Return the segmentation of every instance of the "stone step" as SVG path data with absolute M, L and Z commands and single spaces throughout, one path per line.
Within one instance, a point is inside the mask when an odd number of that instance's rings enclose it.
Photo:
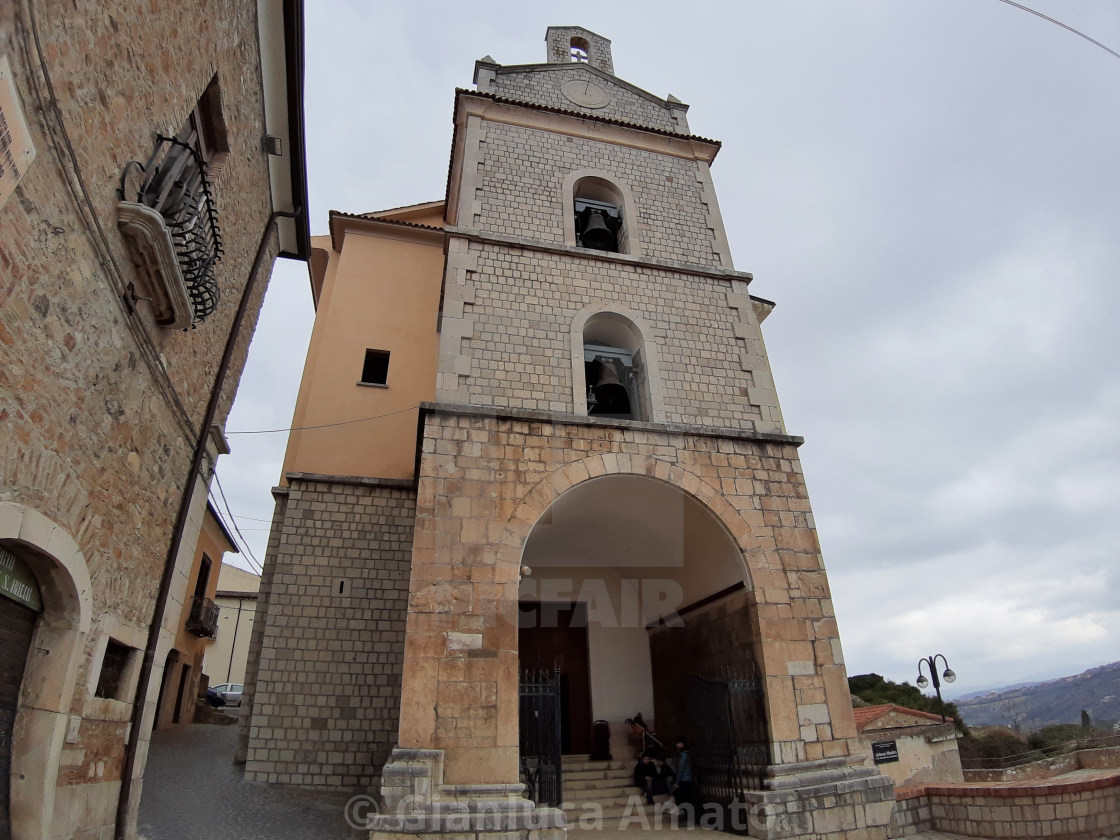
M 598 768 L 571 770 L 563 768 L 563 782 L 587 780 L 620 780 L 632 778 L 632 768 Z
M 592 791 L 605 792 L 635 787 L 631 777 L 628 773 L 625 777 L 600 779 L 572 779 L 567 776 L 563 776 L 563 791 Z
M 624 815 L 631 819 L 638 819 L 641 814 L 645 815 L 647 821 L 652 827 L 659 816 L 663 826 L 670 827 L 673 820 L 662 804 L 631 806 L 627 804 L 620 804 L 601 808 L 601 816 L 604 821 L 621 819 Z M 577 805 L 564 810 L 570 826 L 577 826 L 579 818 L 590 813 Z M 630 827 L 635 828 L 639 827 L 637 823 L 632 823 Z
M 587 770 L 607 770 L 621 772 L 632 772 L 636 762 L 616 761 L 569 761 L 565 759 L 562 764 L 563 773 Z

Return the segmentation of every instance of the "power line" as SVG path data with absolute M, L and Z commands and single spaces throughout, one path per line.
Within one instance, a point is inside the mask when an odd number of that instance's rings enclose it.
M 1019 3 L 1008 0 L 998 0 L 1001 2 L 1029 13 L 1066 30 L 1086 40 L 1104 50 L 1117 58 L 1120 58 L 1120 52 L 1115 51 L 1084 33 L 1064 23 Z
M 213 475 L 214 481 L 217 486 L 219 494 L 225 510 L 230 519 L 235 532 L 241 540 L 242 546 L 247 554 L 247 562 L 254 566 L 258 574 L 263 574 L 263 566 L 255 557 L 247 540 L 242 533 L 231 511 L 219 478 L 215 469 Z
M 225 436 L 240 435 L 280 433 L 312 430 L 335 427 L 371 421 L 415 410 L 420 406 L 413 405 L 402 409 L 384 414 L 338 422 L 300 427 L 292 427 L 272 429 L 231 431 L 225 432 Z

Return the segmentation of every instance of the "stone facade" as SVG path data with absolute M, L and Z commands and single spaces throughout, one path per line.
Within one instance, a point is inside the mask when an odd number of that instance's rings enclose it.
M 31 565 L 45 601 L 23 680 L 13 742 L 12 829 L 18 836 L 98 838 L 112 836 L 139 670 L 178 512 L 190 503 L 153 676 L 140 690 L 147 702 L 129 806 L 134 819 L 163 662 L 171 646 L 205 504 L 205 491 L 189 500 L 191 456 L 209 433 L 204 421 L 219 367 L 272 205 L 266 156 L 260 146 L 265 123 L 256 3 L 199 0 L 139 13 L 132 2 L 0 4 L 0 55 L 8 58 L 37 155 L 14 194 L 0 209 L 0 542 Z M 179 132 L 216 74 L 222 91 L 221 110 L 230 151 L 213 187 L 225 252 L 215 274 L 222 299 L 216 311 L 193 331 L 171 331 L 157 326 L 146 302 L 130 295 L 142 285 L 117 225 L 118 185 L 129 162 L 148 160 L 157 134 Z M 255 285 L 219 397 L 214 421 L 220 424 L 230 409 L 268 277 Z M 120 685 L 110 698 L 96 695 L 109 640 L 130 649 Z M 274 236 L 261 256 L 264 274 L 280 249 Z
M 520 681 L 531 643 L 535 662 L 564 663 L 572 697 L 579 663 L 592 719 L 609 707 L 613 732 L 632 705 L 683 726 L 689 701 L 667 687 L 683 685 L 695 670 L 748 669 L 757 679 L 753 781 L 743 793 L 766 837 L 884 838 L 893 800 L 891 781 L 862 763 L 829 588 L 797 452 L 801 439 L 786 434 L 759 325 L 773 305 L 748 293 L 752 275 L 734 269 L 709 169 L 720 144 L 688 135 L 681 102 L 651 96 L 613 77 L 609 41 L 575 26 L 549 29 L 546 65 L 503 67 L 487 57 L 475 66 L 479 92 L 458 91 L 450 180 L 442 224 L 412 222 L 428 205 L 332 221 L 332 238 L 312 265 L 321 300 L 347 300 L 345 314 L 319 309 L 296 416 L 309 410 L 307 394 L 317 393 L 315 424 L 365 422 L 360 415 L 324 412 L 324 406 L 359 405 L 348 381 L 330 396 L 314 385 L 331 379 L 349 346 L 344 320 L 364 311 L 377 318 L 396 287 L 369 282 L 407 241 L 442 235 L 447 259 L 433 278 L 417 263 L 410 282 L 425 290 L 442 280 L 434 331 L 394 343 L 393 324 L 384 324 L 367 346 L 391 353 L 385 389 L 359 395 L 366 420 L 419 409 L 419 426 L 379 437 L 383 448 L 415 451 L 413 541 L 394 561 L 408 574 L 407 603 L 388 580 L 354 619 L 355 645 L 372 646 L 373 614 L 383 611 L 404 633 L 396 746 L 381 772 L 384 815 L 371 826 L 378 838 L 413 832 L 557 831 L 563 817 L 522 798 Z M 310 650 L 323 648 L 325 627 L 341 627 L 343 607 L 315 589 L 366 568 L 385 538 L 398 539 L 392 521 L 356 524 L 365 513 L 354 487 L 390 487 L 356 458 L 352 477 L 330 475 L 300 454 L 311 430 L 295 432 L 278 504 L 255 643 L 258 672 L 246 735 L 249 772 L 274 781 L 322 785 L 307 757 L 309 706 L 332 707 L 339 693 L 333 685 L 314 696 Z M 543 623 L 534 643 L 521 633 L 521 606 L 588 602 L 590 591 L 623 601 L 637 592 L 634 610 L 592 610 L 586 637 Z M 588 415 L 599 398 L 591 378 L 601 348 L 631 359 L 636 408 L 622 416 Z M 624 221 L 618 252 L 577 245 L 576 201 L 606 201 Z M 404 405 L 391 379 L 395 363 L 434 383 L 435 399 Z M 366 741 L 340 745 L 344 766 L 374 761 Z M 327 781 L 360 783 L 378 773 L 327 771 Z M 321 505 L 321 516 L 292 512 L 297 494 Z M 436 341 L 440 355 L 427 369 L 415 362 Z M 573 720 L 567 738 L 575 753 L 585 752 Z M 573 45 L 587 52 L 587 64 L 570 62 Z M 349 527 L 365 540 L 343 551 Z
M 260 664 L 245 689 L 254 709 L 252 738 L 247 747 L 246 778 L 309 787 L 348 789 L 373 786 L 395 742 L 399 709 L 410 557 L 415 517 L 415 492 L 410 482 L 358 481 L 292 476 L 287 492 L 282 496 L 272 534 L 284 534 L 269 560 L 261 595 L 269 609 L 255 620 L 250 657 Z

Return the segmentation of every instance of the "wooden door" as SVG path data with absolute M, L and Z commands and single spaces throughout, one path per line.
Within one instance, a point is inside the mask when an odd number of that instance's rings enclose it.
M 522 602 L 520 606 L 519 645 L 520 667 L 524 669 L 559 669 L 561 674 L 561 745 L 563 753 L 577 755 L 591 752 L 592 715 L 586 607 L 583 603 L 569 604 Z

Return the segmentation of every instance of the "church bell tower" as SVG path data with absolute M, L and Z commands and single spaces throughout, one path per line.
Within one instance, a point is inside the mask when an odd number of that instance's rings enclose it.
M 296 495 L 312 490 L 326 517 L 359 516 L 358 493 L 396 499 L 393 516 L 364 526 L 363 558 L 379 557 L 391 522 L 399 549 L 402 522 L 409 538 L 399 568 L 408 585 L 396 595 L 372 575 L 368 606 L 379 610 L 378 626 L 355 630 L 358 639 L 400 630 L 399 662 L 375 683 L 370 667 L 355 677 L 365 694 L 394 698 L 400 714 L 367 750 L 389 756 L 379 776 L 384 803 L 375 834 L 448 830 L 486 832 L 482 816 L 500 813 L 502 828 L 563 832 L 558 805 L 578 819 L 580 786 L 564 788 L 562 769 L 575 761 L 633 754 L 631 718 L 639 711 L 666 739 L 689 738 L 698 777 L 698 799 L 731 819 L 737 806 L 754 837 L 885 838 L 894 796 L 890 781 L 865 761 L 857 739 L 837 626 L 798 455 L 801 439 L 786 432 L 760 327 L 775 305 L 751 293 L 752 275 L 734 267 L 711 173 L 721 143 L 691 134 L 683 101 L 652 94 L 616 76 L 609 40 L 581 27 L 549 27 L 545 63 L 503 65 L 488 56 L 475 63 L 474 89 L 456 91 L 450 175 L 445 202 L 370 214 L 333 214 L 318 276 L 316 333 L 304 380 L 296 427 L 347 421 L 317 361 L 354 330 L 330 328 L 368 307 L 366 351 L 384 364 L 358 398 L 367 417 L 403 413 L 395 432 L 355 439 L 343 458 L 308 440 L 291 444 L 275 588 L 280 593 L 285 552 L 321 566 L 324 581 L 343 581 L 326 532 L 300 543 L 312 515 L 296 511 Z M 275 772 L 263 735 L 249 768 Z M 283 678 L 261 666 L 256 704 Z M 431 266 L 400 294 L 388 287 L 421 264 Z M 298 604 L 273 595 L 267 622 Z M 340 696 L 323 697 L 320 708 L 357 704 Z M 397 335 L 413 316 L 421 337 Z M 538 699 L 555 690 L 554 707 Z

